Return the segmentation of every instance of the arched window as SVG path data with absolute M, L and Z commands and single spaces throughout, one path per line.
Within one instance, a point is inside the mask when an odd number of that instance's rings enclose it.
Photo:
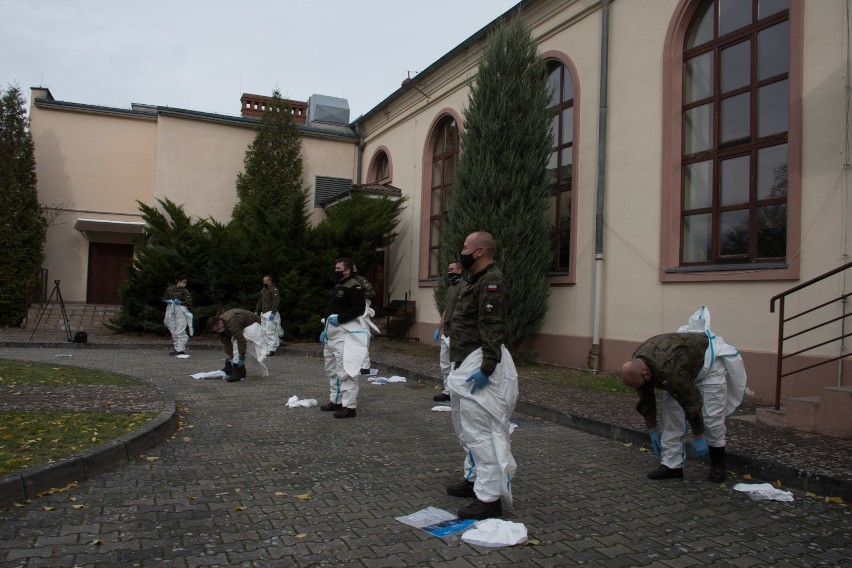
M 550 184 L 549 213 L 552 225 L 552 243 L 554 254 L 550 269 L 553 273 L 568 273 L 570 266 L 570 248 L 574 143 L 574 83 L 567 67 L 559 61 L 549 60 L 547 64 L 548 75 L 547 84 L 552 95 L 548 111 L 552 116 L 553 151 L 547 169 Z
M 376 152 L 369 166 L 366 179 L 367 183 L 372 183 L 387 184 L 391 182 L 391 168 L 389 156 L 385 148 L 381 147 Z
M 681 154 L 680 176 L 679 265 L 686 268 L 718 265 L 784 263 L 787 259 L 788 203 L 788 138 L 790 110 L 790 35 L 789 0 L 702 0 L 687 27 L 682 49 Z
M 436 124 L 431 139 L 432 148 L 431 157 L 431 180 L 429 192 L 430 197 L 428 207 L 429 215 L 428 266 L 428 277 L 437 277 L 443 274 L 446 263 L 442 261 L 441 254 L 442 235 L 443 225 L 446 220 L 450 206 L 452 202 L 456 168 L 459 150 L 457 121 L 452 117 L 447 115 Z

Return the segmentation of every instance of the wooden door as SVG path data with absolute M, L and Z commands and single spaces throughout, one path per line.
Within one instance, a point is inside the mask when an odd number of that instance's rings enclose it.
M 87 285 L 87 304 L 120 304 L 118 293 L 119 286 L 126 277 L 126 270 L 133 257 L 133 245 L 129 244 L 101 243 L 89 242 L 89 255 Z

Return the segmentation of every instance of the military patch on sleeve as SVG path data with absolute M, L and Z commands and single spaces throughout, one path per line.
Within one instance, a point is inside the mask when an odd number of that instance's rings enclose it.
M 491 301 L 487 301 L 484 306 L 485 311 L 489 313 L 493 312 L 495 308 L 495 304 Z
M 487 284 L 486 289 L 489 292 L 497 292 L 499 288 L 497 284 L 495 283 L 491 283 L 493 284 Z

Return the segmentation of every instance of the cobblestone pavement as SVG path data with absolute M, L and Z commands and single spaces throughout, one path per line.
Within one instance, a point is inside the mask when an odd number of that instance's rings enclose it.
M 517 414 L 512 447 L 520 468 L 514 480 L 515 506 L 505 518 L 525 524 L 532 540 L 530 545 L 495 549 L 470 546 L 455 538 L 439 539 L 394 519 L 431 505 L 453 512 L 466 502 L 446 495 L 443 487 L 459 478 L 462 456 L 447 413 L 431 412 L 434 389 L 415 382 L 377 386 L 362 383 L 357 419 L 337 420 L 315 408 L 288 409 L 285 401 L 292 395 L 326 401 L 327 385 L 319 358 L 293 349 L 268 360 L 271 375 L 263 379 L 251 370 L 247 381 L 191 380 L 189 373 L 220 368 L 223 356 L 216 350 L 195 350 L 189 360 L 174 360 L 158 349 L 79 349 L 67 363 L 123 373 L 151 381 L 177 402 L 186 422 L 173 439 L 147 452 L 145 458 L 32 502 L 0 511 L 0 566 L 354 566 L 361 567 L 440 566 L 461 567 L 507 565 L 530 566 L 789 566 L 848 565 L 852 541 L 852 509 L 795 492 L 795 502 L 753 501 L 731 488 L 738 478 L 720 486 L 707 481 L 707 465 L 690 464 L 686 479 L 650 483 L 644 476 L 658 461 L 638 448 Z M 3 357 L 51 362 L 65 350 L 6 347 Z

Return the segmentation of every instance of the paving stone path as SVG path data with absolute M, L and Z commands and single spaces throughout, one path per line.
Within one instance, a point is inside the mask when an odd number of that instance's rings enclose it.
M 638 448 L 516 414 L 513 448 L 519 467 L 514 483 L 515 505 L 505 518 L 525 524 L 534 545 L 491 549 L 467 545 L 455 537 L 442 540 L 394 520 L 430 505 L 454 512 L 467 501 L 446 496 L 443 487 L 459 477 L 462 456 L 447 413 L 431 412 L 433 389 L 417 384 L 362 385 L 357 419 L 337 420 L 315 408 L 287 408 L 288 397 L 327 399 L 327 385 L 320 360 L 304 353 L 288 353 L 269 359 L 270 377 L 262 378 L 252 371 L 242 383 L 190 379 L 189 373 L 220 368 L 223 356 L 215 351 L 197 351 L 181 362 L 152 349 L 95 349 L 74 351 L 73 358 L 62 363 L 113 371 L 149 380 L 176 401 L 185 420 L 175 437 L 128 465 L 27 504 L 0 510 L 0 567 L 73 566 L 342 566 L 365 567 L 427 566 L 458 567 L 511 565 L 526 566 L 848 566 L 852 545 L 852 509 L 795 492 L 795 502 L 756 502 L 731 488 L 740 478 L 721 486 L 706 481 L 707 466 L 691 465 L 686 479 L 651 483 L 644 476 L 658 461 Z M 5 348 L 3 357 L 53 362 L 59 349 Z

